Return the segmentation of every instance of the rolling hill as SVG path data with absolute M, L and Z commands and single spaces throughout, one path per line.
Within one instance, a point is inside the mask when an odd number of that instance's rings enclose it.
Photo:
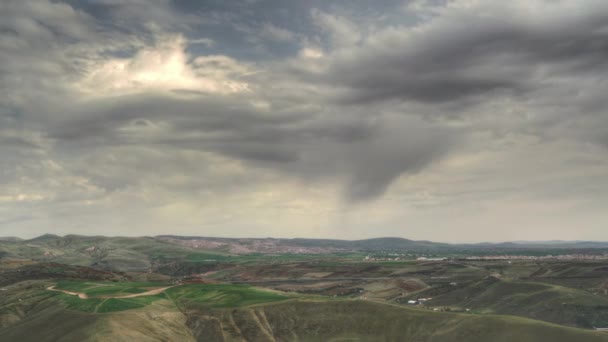
M 462 314 L 429 311 L 364 300 L 342 300 L 298 297 L 288 300 L 283 295 L 230 285 L 189 285 L 173 287 L 160 298 L 138 307 L 124 306 L 118 310 L 93 312 L 66 305 L 61 294 L 46 290 L 49 281 L 29 281 L 8 287 L 7 294 L 0 302 L 0 340 L 13 341 L 131 341 L 135 340 L 158 341 L 307 341 L 512 341 L 608 341 L 608 334 L 560 326 L 529 319 L 509 316 Z M 75 301 L 87 301 L 73 297 Z
M 418 295 L 432 297 L 425 305 L 433 307 L 446 307 L 471 310 L 478 313 L 489 314 L 502 314 L 522 316 L 563 325 L 591 328 L 595 326 L 608 326 L 608 298 L 583 291 L 560 286 L 536 282 L 509 280 L 503 280 L 491 277 L 482 280 L 456 286 L 456 287 L 448 285 L 442 288 L 434 288 Z M 448 292 L 441 293 L 442 289 Z

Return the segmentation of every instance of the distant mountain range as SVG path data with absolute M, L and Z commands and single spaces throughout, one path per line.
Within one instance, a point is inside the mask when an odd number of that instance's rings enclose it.
M 407 249 L 416 250 L 439 250 L 464 249 L 482 250 L 490 248 L 513 249 L 544 248 L 562 248 L 569 249 L 592 248 L 608 248 L 608 241 L 588 241 L 578 240 L 572 241 L 556 240 L 534 241 L 523 240 L 503 242 L 461 243 L 445 243 L 422 240 L 414 240 L 398 237 L 384 237 L 356 240 L 301 238 L 230 238 L 195 236 L 159 235 L 150 238 L 161 240 L 177 242 L 182 241 L 206 241 L 220 245 L 243 244 L 247 245 L 264 243 L 279 246 L 292 246 L 308 248 L 325 248 L 359 250 Z M 104 239 L 120 238 L 125 239 L 137 239 L 145 237 L 114 237 L 71 235 L 61 236 L 53 234 L 46 234 L 30 239 L 24 239 L 17 237 L 0 237 L 0 241 L 17 242 L 31 242 L 52 241 L 60 239 L 89 239 L 93 238 Z
M 277 245 L 285 245 L 303 247 L 313 247 L 356 250 L 396 250 L 429 251 L 472 250 L 505 249 L 542 249 L 549 248 L 572 249 L 601 248 L 608 248 L 608 242 L 586 241 L 524 241 L 493 243 L 488 243 L 455 244 L 435 242 L 423 240 L 413 240 L 397 237 L 385 237 L 357 240 L 319 239 L 297 238 L 290 239 L 278 238 L 228 238 L 185 236 L 163 235 L 155 237 L 160 239 L 182 241 L 210 241 L 223 244 L 246 243 L 251 243 L 265 241 L 273 241 Z
M 26 240 L 10 237 L 0 238 L 0 258 L 41 260 L 61 263 L 87 265 L 105 269 L 114 269 L 140 271 L 171 261 L 181 261 L 199 258 L 203 260 L 220 260 L 237 256 L 256 255 L 361 253 L 383 258 L 432 256 L 439 257 L 500 256 L 504 255 L 521 256 L 540 256 L 574 254 L 608 254 L 608 242 L 582 241 L 513 242 L 497 243 L 453 244 L 412 240 L 395 237 L 388 237 L 358 240 L 316 239 L 296 238 L 292 239 L 258 238 L 228 238 L 164 235 L 152 237 L 114 237 L 46 234 L 35 238 Z

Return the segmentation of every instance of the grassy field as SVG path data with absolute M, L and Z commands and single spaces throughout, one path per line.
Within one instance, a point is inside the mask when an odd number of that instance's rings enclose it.
M 159 299 L 167 299 L 163 293 L 130 298 L 111 298 L 146 292 L 150 290 L 169 286 L 169 284 L 153 282 L 94 282 L 67 280 L 63 280 L 58 282 L 54 289 L 86 294 L 88 298 L 80 298 L 77 296 L 64 293 L 58 293 L 57 297 L 68 309 L 91 313 L 104 313 L 128 310 L 142 308 Z
M 167 290 L 167 295 L 180 306 L 186 307 L 194 305 L 212 308 L 227 308 L 238 307 L 256 304 L 287 300 L 290 297 L 277 293 L 259 289 L 246 285 L 212 284 L 190 284 L 172 288 Z
M 83 293 L 90 297 L 100 297 L 121 296 L 146 292 L 153 289 L 169 286 L 171 285 L 167 283 L 153 282 L 93 282 L 70 280 L 58 281 L 55 289 Z
M 142 308 L 152 303 L 157 300 L 168 298 L 163 294 L 130 298 L 91 298 L 83 299 L 67 294 L 58 294 L 56 297 L 60 302 L 64 304 L 67 309 L 90 313 L 104 313 L 122 311 Z
M 60 281 L 55 289 L 88 294 L 89 298 L 83 299 L 77 296 L 63 293 L 59 293 L 57 297 L 70 309 L 93 313 L 102 313 L 129 310 L 143 307 L 157 300 L 169 298 L 179 306 L 185 307 L 194 305 L 212 308 L 219 308 L 238 307 L 285 300 L 291 298 L 282 294 L 252 287 L 248 285 L 214 284 L 188 284 L 169 288 L 164 293 L 128 298 L 108 298 L 140 293 L 168 285 L 161 283 L 138 282 L 112 283 L 97 283 L 77 281 Z

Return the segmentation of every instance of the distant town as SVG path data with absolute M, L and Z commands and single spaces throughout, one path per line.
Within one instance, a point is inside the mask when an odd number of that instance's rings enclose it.
M 392 255 L 386 256 L 374 256 L 368 255 L 363 258 L 364 261 L 402 261 L 406 260 L 429 261 L 461 260 L 608 260 L 608 254 L 569 254 L 551 255 L 551 254 L 539 256 L 531 255 L 495 255 L 473 256 L 444 257 L 428 256 L 414 256 L 407 254 L 396 256 Z

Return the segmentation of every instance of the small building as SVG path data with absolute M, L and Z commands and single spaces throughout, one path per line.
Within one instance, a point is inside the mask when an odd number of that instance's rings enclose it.
M 408 300 L 408 304 L 411 305 L 417 305 L 418 303 L 418 301 L 416 300 Z

